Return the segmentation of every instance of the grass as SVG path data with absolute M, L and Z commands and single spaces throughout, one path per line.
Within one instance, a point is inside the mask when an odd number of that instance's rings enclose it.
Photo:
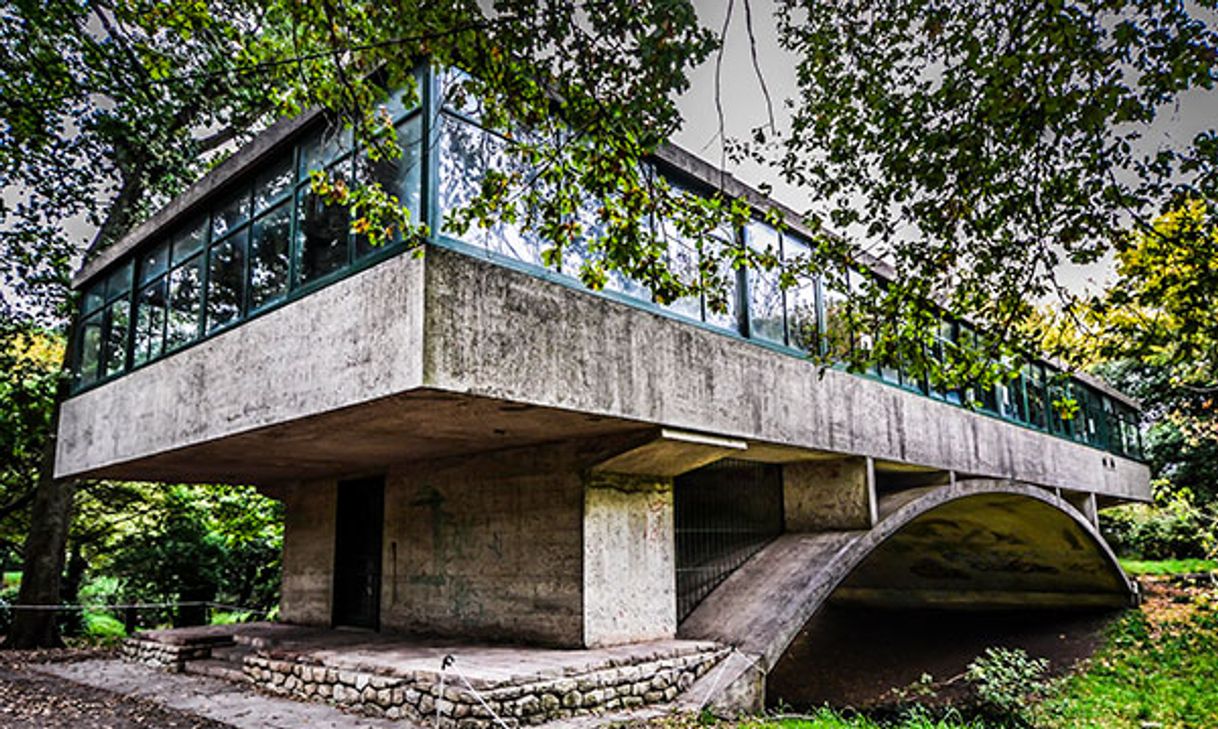
M 1137 576 L 1146 575 L 1162 576 L 1184 574 L 1191 574 L 1218 571 L 1218 560 L 1186 559 L 1160 560 L 1135 560 L 1121 559 L 1121 565 L 1128 574 Z

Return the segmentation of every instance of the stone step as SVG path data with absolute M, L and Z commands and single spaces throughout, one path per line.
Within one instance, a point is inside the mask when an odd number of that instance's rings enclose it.
M 210 658 L 216 660 L 224 661 L 232 664 L 237 668 L 242 668 L 245 657 L 254 652 L 254 649 L 249 646 L 237 644 L 217 647 L 212 648 Z
M 227 661 L 214 658 L 188 661 L 184 664 L 183 671 L 188 674 L 207 676 L 232 682 L 243 683 L 250 681 L 248 677 L 241 668 Z

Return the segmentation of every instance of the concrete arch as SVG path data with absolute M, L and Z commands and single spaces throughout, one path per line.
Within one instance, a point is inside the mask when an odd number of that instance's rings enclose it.
M 950 485 L 915 489 L 887 495 L 879 500 L 877 524 L 868 530 L 784 534 L 754 556 L 705 599 L 679 627 L 679 637 L 715 641 L 736 646 L 737 653 L 706 680 L 733 687 L 723 699 L 733 708 L 758 708 L 764 696 L 764 678 L 812 616 L 831 599 L 921 606 L 1002 607 L 1124 606 L 1135 600 L 1136 586 L 1125 575 L 1093 523 L 1055 492 L 1025 484 L 999 480 L 962 480 Z

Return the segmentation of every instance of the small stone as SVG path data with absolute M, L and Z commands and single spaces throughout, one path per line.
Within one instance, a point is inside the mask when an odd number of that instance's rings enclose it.
M 561 705 L 561 701 L 558 696 L 550 693 L 545 693 L 540 698 L 540 704 L 543 711 L 549 713 L 558 709 Z
M 643 697 L 644 702 L 650 704 L 657 703 L 663 700 L 664 696 L 662 691 L 657 691 L 653 690 L 645 693 Z
M 634 695 L 628 696 L 620 700 L 623 707 L 630 708 L 643 705 L 644 701 L 643 697 Z
M 570 690 L 562 695 L 562 706 L 566 708 L 576 708 L 581 706 L 583 701 L 583 695 L 579 692 L 575 690 Z
M 354 685 L 357 690 L 362 692 L 369 686 L 370 680 L 370 676 L 361 673 L 356 675 Z
M 684 672 L 677 678 L 677 688 L 681 691 L 687 690 L 693 683 L 695 679 L 695 675 L 689 672 Z

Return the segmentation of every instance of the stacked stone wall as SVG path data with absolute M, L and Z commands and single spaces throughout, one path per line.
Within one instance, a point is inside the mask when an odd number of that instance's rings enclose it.
M 634 663 L 627 662 L 584 673 L 526 680 L 493 681 L 470 679 L 468 686 L 457 672 L 447 672 L 442 687 L 439 674 L 426 672 L 405 676 L 385 676 L 318 665 L 303 657 L 252 655 L 245 658 L 245 673 L 255 685 L 272 693 L 338 705 L 369 715 L 395 719 L 434 720 L 438 717 L 441 726 L 463 729 L 484 729 L 494 725 L 494 716 L 511 725 L 530 725 L 563 718 L 619 710 L 672 701 L 727 654 L 724 648 L 657 657 Z

